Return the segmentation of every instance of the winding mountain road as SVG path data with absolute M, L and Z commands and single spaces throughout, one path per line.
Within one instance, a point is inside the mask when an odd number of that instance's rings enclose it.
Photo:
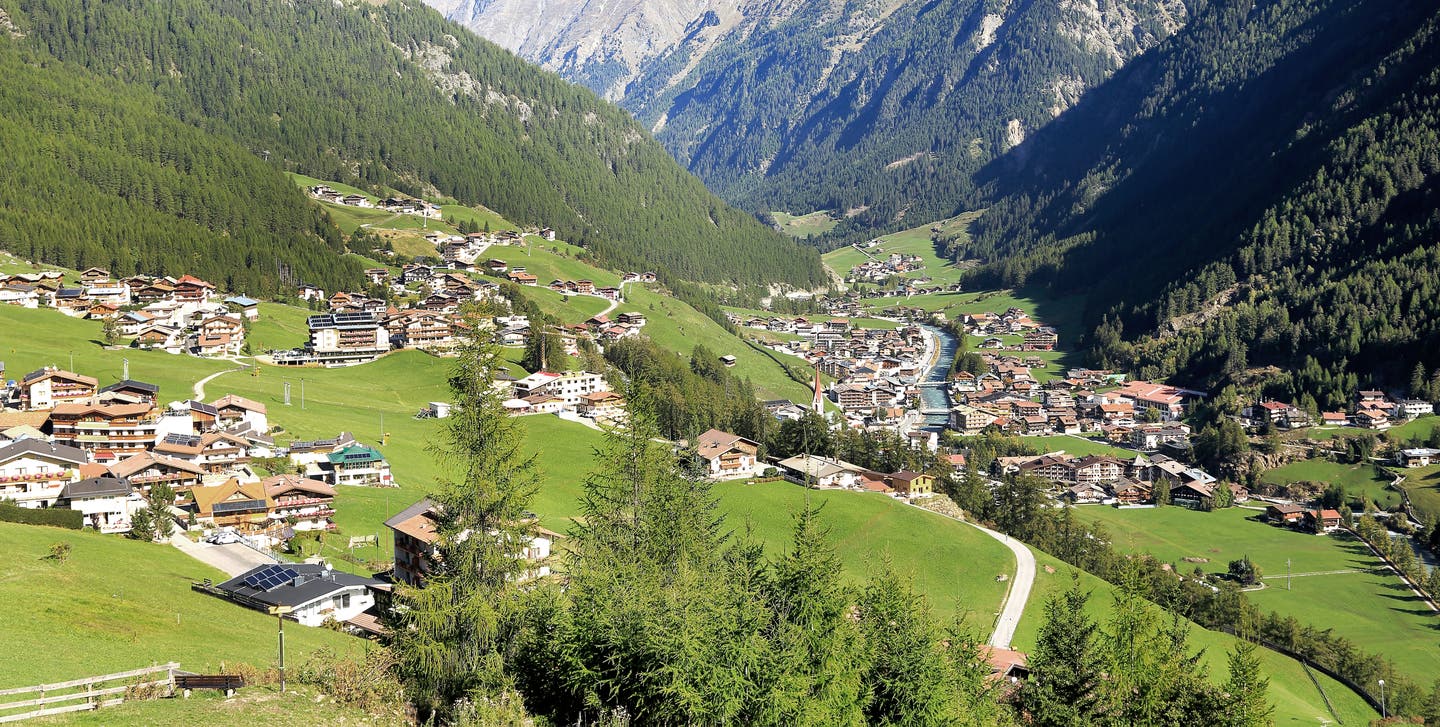
M 1030 597 L 1036 574 L 1036 562 L 1033 554 L 1025 544 L 1002 533 L 988 529 L 974 523 L 967 523 L 1006 545 L 1015 556 L 1017 563 L 1016 572 L 996 622 L 995 629 L 988 643 L 992 647 L 1009 649 L 1016 630 Z
M 977 529 L 1005 545 L 1016 557 L 1016 570 L 995 623 L 995 628 L 988 642 L 989 646 L 1009 649 L 1016 630 L 1030 598 L 1036 574 L 1036 561 L 1032 552 L 1024 543 L 1006 535 L 961 518 L 911 504 L 916 508 L 966 524 Z

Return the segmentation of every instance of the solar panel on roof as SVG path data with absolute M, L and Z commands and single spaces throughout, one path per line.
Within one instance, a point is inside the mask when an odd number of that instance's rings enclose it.
M 243 582 L 250 587 L 265 591 L 269 591 L 275 588 L 288 583 L 298 577 L 298 572 L 288 567 L 280 565 L 268 565 L 246 577 Z

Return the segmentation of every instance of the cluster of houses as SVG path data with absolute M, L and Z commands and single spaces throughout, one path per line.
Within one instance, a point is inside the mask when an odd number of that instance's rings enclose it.
M 26 508 L 67 508 L 82 511 L 85 525 L 109 534 L 130 530 L 134 513 L 147 506 L 151 488 L 163 482 L 176 494 L 169 508 L 175 520 L 195 529 L 230 528 L 265 545 L 286 541 L 298 531 L 331 529 L 335 488 L 340 485 L 394 485 L 384 456 L 345 433 L 332 440 L 291 443 L 288 448 L 278 447 L 271 436 L 265 404 L 228 394 L 208 403 L 194 400 L 160 404 L 158 385 L 126 379 L 100 388 L 95 378 L 47 366 L 5 384 L 0 425 L 0 498 Z M 250 468 L 253 458 L 287 456 L 295 473 L 263 477 Z
M 903 275 L 924 269 L 925 265 L 923 259 L 916 255 L 893 252 L 887 255 L 882 251 L 873 255 L 870 250 L 859 245 L 852 246 L 866 256 L 865 261 L 851 268 L 845 278 L 846 283 L 867 282 L 878 283 L 898 275 Z
M 502 404 L 512 416 L 535 414 L 571 415 L 601 422 L 617 422 L 623 420 L 625 411 L 625 398 L 613 390 L 602 374 L 588 371 L 565 371 L 561 372 L 539 371 L 519 379 L 502 373 L 494 382 L 496 389 L 509 396 Z
M 822 373 L 836 380 L 823 394 L 840 407 L 850 427 L 909 431 L 918 421 L 919 413 L 910 405 L 919 395 L 919 384 L 929 365 L 925 355 L 929 353 L 921 327 L 908 325 L 892 329 L 856 327 L 847 318 L 811 319 L 804 317 L 748 317 L 730 314 L 731 321 L 750 328 L 784 333 L 799 337 L 798 341 L 785 341 L 769 344 L 778 351 L 801 357 Z
M 78 280 L 67 283 L 62 272 L 50 271 L 0 276 L 0 302 L 30 308 L 49 307 L 73 317 L 110 321 L 117 335 L 130 340 L 133 347 L 210 357 L 236 356 L 243 350 L 247 322 L 259 318 L 259 301 L 243 296 L 220 297 L 214 284 L 187 274 L 177 278 L 139 275 L 118 279 L 102 268 L 91 267 L 80 273 Z
M 1378 430 L 1388 429 L 1393 425 L 1406 422 L 1422 416 L 1435 414 L 1433 402 L 1410 398 L 1391 398 L 1385 392 L 1376 390 L 1359 391 L 1352 413 L 1341 411 L 1321 413 L 1319 422 L 1309 413 L 1299 407 L 1282 402 L 1267 400 L 1254 403 L 1242 411 L 1243 423 L 1253 428 L 1260 427 L 1267 421 L 1277 429 L 1294 429 L 1315 426 L 1350 426 Z
M 390 197 L 376 201 L 362 194 L 344 194 L 324 184 L 308 187 L 309 194 L 316 199 L 324 202 L 360 208 L 372 208 L 402 214 L 411 214 L 433 219 L 441 218 L 441 210 L 438 206 L 423 200 L 401 197 Z
M 1074 504 L 1142 505 L 1154 503 L 1162 491 L 1174 505 L 1199 508 L 1214 504 L 1217 488 L 1228 487 L 1235 502 L 1249 500 L 1249 490 L 1238 485 L 1222 483 L 1205 471 L 1163 454 L 1138 454 L 1129 460 L 1103 455 L 1073 456 L 1061 450 L 1044 454 L 996 458 L 993 466 L 995 475 L 1023 475 L 1037 477 L 1054 483 L 1061 489 L 1060 498 Z
M 1315 508 L 1293 503 L 1272 503 L 1265 508 L 1265 521 L 1278 526 L 1283 526 L 1317 534 L 1324 534 L 1336 531 L 1343 527 L 1342 514 L 1337 510 L 1325 508 Z
M 984 350 L 1015 350 L 1027 352 L 1054 351 L 1059 342 L 1057 330 L 1033 319 L 1023 310 L 1013 307 L 1002 313 L 985 312 L 963 315 L 962 322 L 966 335 L 982 338 L 977 348 Z M 1013 336 L 1021 336 L 1020 342 L 1013 342 Z M 1012 340 L 1007 341 L 1004 336 L 1011 336 Z
M 974 435 L 990 429 L 1023 436 L 1094 433 L 1114 444 L 1148 452 L 1168 450 L 1178 454 L 1189 449 L 1190 428 L 1181 420 L 1204 393 L 1146 381 L 1130 381 L 1116 388 L 1107 388 L 1124 375 L 1072 368 L 1065 377 L 1039 384 L 1031 375 L 1028 367 L 1003 357 L 986 357 L 991 370 L 978 376 L 962 371 L 951 384 L 952 401 L 957 402 L 950 411 L 949 428 L 964 435 Z

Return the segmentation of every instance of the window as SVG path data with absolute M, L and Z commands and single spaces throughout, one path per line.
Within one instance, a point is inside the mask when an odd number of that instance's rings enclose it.
M 351 598 L 351 594 L 347 593 L 340 595 L 336 600 L 336 604 L 338 608 L 344 609 L 350 607 Z

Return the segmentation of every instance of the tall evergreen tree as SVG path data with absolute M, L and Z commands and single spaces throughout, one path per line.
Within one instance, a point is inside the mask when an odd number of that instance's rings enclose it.
M 1083 727 L 1097 722 L 1102 712 L 1103 703 L 1099 691 L 1104 662 L 1099 641 L 1099 627 L 1086 611 L 1090 593 L 1081 590 L 1078 573 L 1072 575 L 1072 586 L 1063 593 L 1048 598 L 1045 604 L 1045 617 L 1029 660 L 1031 678 L 1020 690 L 1020 704 L 1036 724 L 1045 727 Z
M 516 584 L 524 569 L 523 551 L 531 540 L 533 527 L 524 517 L 536 484 L 533 456 L 522 453 L 522 434 L 517 421 L 507 415 L 492 380 L 506 366 L 497 345 L 476 336 L 463 345 L 448 381 L 455 404 L 432 450 L 445 472 L 430 498 L 435 513 L 437 554 L 426 582 L 420 588 L 401 587 L 396 594 L 396 622 L 391 629 L 400 661 L 399 671 L 422 715 L 448 720 L 465 719 L 474 712 L 514 701 L 513 684 L 503 665 L 512 637 Z
M 1225 724 L 1235 727 L 1268 727 L 1273 724 L 1272 717 L 1274 710 L 1267 697 L 1269 679 L 1263 675 L 1255 643 L 1241 639 L 1229 656 L 1229 677 L 1224 687 L 1227 702 L 1225 706 Z

